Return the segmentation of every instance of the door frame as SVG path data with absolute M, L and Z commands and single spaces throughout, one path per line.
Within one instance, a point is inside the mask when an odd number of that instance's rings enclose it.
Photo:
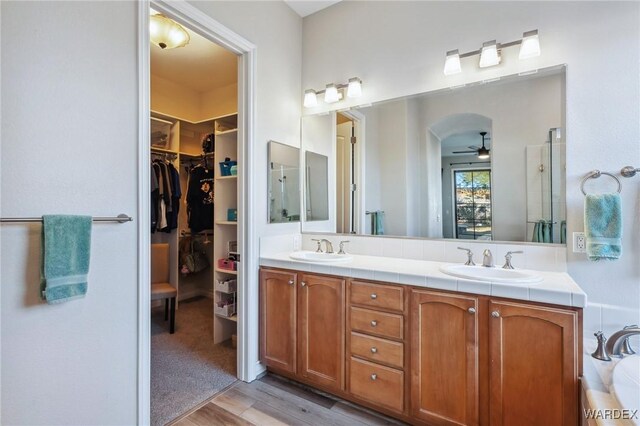
M 352 120 L 355 129 L 356 145 L 354 152 L 355 156 L 355 171 L 356 193 L 354 205 L 352 207 L 355 211 L 353 228 L 356 234 L 364 235 L 364 230 L 366 222 L 365 199 L 365 159 L 366 152 L 365 145 L 366 116 L 357 110 L 349 109 L 351 110 L 342 110 L 337 112 Z M 337 114 L 334 114 L 334 128 L 337 128 Z M 335 140 L 332 142 L 337 145 L 337 141 Z
M 139 115 L 138 152 L 138 330 L 137 424 L 150 425 L 150 313 L 150 201 L 150 184 L 149 180 L 150 172 L 150 54 L 149 21 L 151 7 L 238 55 L 238 158 L 241 171 L 238 175 L 238 243 L 243 259 L 238 270 L 238 322 L 237 326 L 238 342 L 237 356 L 238 378 L 248 382 L 255 378 L 259 366 L 250 364 L 250 354 L 258 352 L 258 341 L 251 341 L 251 335 L 257 334 L 251 324 L 257 323 L 257 317 L 249 312 L 248 306 L 258 306 L 258 296 L 246 290 L 244 283 L 258 282 L 257 241 L 254 225 L 257 221 L 254 216 L 254 176 L 251 167 L 246 167 L 254 162 L 254 145 L 257 49 L 255 45 L 188 3 L 184 0 L 140 0 L 138 4 L 138 93 Z

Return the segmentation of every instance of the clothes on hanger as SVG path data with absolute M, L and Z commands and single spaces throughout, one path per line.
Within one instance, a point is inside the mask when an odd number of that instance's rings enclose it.
M 152 227 L 151 232 L 159 231 L 169 233 L 178 227 L 178 217 L 180 205 L 181 191 L 179 173 L 175 167 L 169 162 L 161 160 L 153 160 L 151 167 L 152 172 L 151 181 L 151 223 Z
M 189 174 L 186 199 L 187 205 L 188 224 L 192 233 L 196 233 L 206 229 L 213 229 L 214 183 L 214 171 L 201 165 L 197 165 L 192 168 Z

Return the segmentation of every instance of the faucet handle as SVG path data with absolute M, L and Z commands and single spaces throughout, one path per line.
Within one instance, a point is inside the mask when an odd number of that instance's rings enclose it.
M 512 256 L 514 254 L 522 254 L 525 252 L 521 251 L 508 251 L 505 256 L 505 263 L 503 267 L 503 269 L 516 269 L 512 266 L 511 262 Z
M 344 244 L 351 242 L 347 240 L 343 241 L 340 241 L 339 246 L 339 250 L 338 254 L 346 254 L 346 252 L 344 250 Z
M 590 355 L 594 358 L 603 361 L 612 361 L 608 354 L 605 345 L 606 340 L 607 340 L 602 331 L 598 331 L 593 335 L 596 337 L 598 346 L 596 350 Z
M 468 257 L 467 262 L 464 264 L 467 266 L 475 266 L 475 264 L 473 261 L 473 253 L 470 249 L 462 247 L 457 247 L 457 249 L 464 251 L 465 251 Z
M 323 253 L 321 245 L 321 240 L 319 239 L 313 239 L 311 240 L 317 243 L 317 246 L 316 253 Z
M 626 337 L 622 345 L 621 350 L 621 354 L 626 355 L 632 355 L 636 353 L 631 347 L 629 340 L 629 337 Z M 625 329 L 623 330 L 634 328 L 638 328 L 638 325 L 628 325 L 622 328 Z

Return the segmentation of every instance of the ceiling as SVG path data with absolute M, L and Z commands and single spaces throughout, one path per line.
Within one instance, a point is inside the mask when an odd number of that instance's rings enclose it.
M 451 135 L 441 141 L 441 154 L 443 157 L 456 156 L 462 156 L 466 154 L 453 154 L 453 151 L 470 151 L 469 146 L 475 146 L 479 147 L 482 146 L 482 138 L 479 134 L 479 131 L 470 131 Z M 491 148 L 490 134 L 485 135 L 485 147 L 489 149 Z M 471 153 L 465 155 L 476 155 Z
M 204 92 L 232 84 L 237 83 L 237 56 L 187 28 L 186 29 L 191 39 L 187 46 L 180 48 L 165 50 L 151 43 L 151 73 L 198 92 Z
M 284 0 L 287 5 L 303 18 L 317 12 L 341 1 L 342 0 Z

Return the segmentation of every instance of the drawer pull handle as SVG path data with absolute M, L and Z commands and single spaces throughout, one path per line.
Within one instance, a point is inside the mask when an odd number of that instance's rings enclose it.
M 370 297 L 371 297 L 372 301 L 373 300 L 377 299 L 377 294 L 373 293 L 372 293 Z
M 378 351 L 376 347 L 372 347 L 371 349 L 371 353 L 375 354 L 375 353 L 379 352 Z
M 306 284 L 303 280 L 301 283 L 302 288 L 303 287 L 307 286 L 306 285 Z
M 469 309 L 468 307 L 468 311 L 470 314 L 474 314 L 476 313 L 476 309 L 472 307 L 470 307 Z
M 376 327 L 378 323 L 376 320 L 372 320 L 370 324 L 371 324 L 372 327 Z
M 372 381 L 375 381 L 377 378 L 377 374 L 371 374 L 371 376 L 370 376 Z
M 500 313 L 498 311 L 494 311 L 491 313 L 492 317 L 497 318 L 501 317 L 500 316 Z
M 289 285 L 293 285 L 294 284 L 294 280 L 289 280 L 288 284 L 289 282 Z

